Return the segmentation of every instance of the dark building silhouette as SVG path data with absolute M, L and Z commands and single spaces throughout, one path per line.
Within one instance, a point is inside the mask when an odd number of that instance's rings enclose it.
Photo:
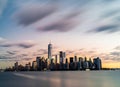
M 78 64 L 77 60 L 77 56 L 74 56 L 74 70 L 77 70 Z
M 50 42 L 48 45 L 48 58 L 51 59 L 52 57 L 52 44 Z
M 66 56 L 65 52 L 61 51 L 59 52 L 60 64 L 60 69 L 63 70 L 64 68 L 64 61 Z
M 18 63 L 17 61 L 14 65 L 15 70 L 18 71 Z
M 102 66 L 101 64 L 101 60 L 98 56 L 97 58 L 94 58 L 93 61 L 95 69 L 96 70 L 101 70 Z
M 29 63 L 25 65 L 25 69 L 26 71 L 30 71 L 31 67 Z
M 58 60 L 58 55 L 55 55 L 55 64 L 57 64 Z
M 89 66 L 89 69 L 92 70 L 93 68 L 93 64 L 91 59 L 90 57 L 88 62 Z
M 100 58 L 98 57 L 93 59 L 93 62 L 90 57 L 88 61 L 86 56 L 84 59 L 81 57 L 73 56 L 75 57 L 66 58 L 66 53 L 62 51 L 59 52 L 59 56 L 57 55 L 55 55 L 55 59 L 53 58 L 52 57 L 52 45 L 50 42 L 48 45 L 48 58 L 40 57 L 36 57 L 36 61 L 33 61 L 32 63 L 32 67 L 30 62 L 28 62 L 25 66 L 19 65 L 18 66 L 18 62 L 15 63 L 13 69 L 12 68 L 8 68 L 8 70 L 19 71 L 37 71 L 52 70 L 101 70 L 102 68 L 102 62 Z M 59 59 L 59 63 L 58 61 Z
M 66 57 L 65 64 L 65 70 L 69 70 L 69 63 L 67 58 Z
M 60 52 L 59 56 L 60 58 L 60 63 L 64 63 L 64 60 L 66 56 L 65 52 L 61 51 Z
M 74 70 L 74 64 L 73 57 L 70 57 L 70 61 L 69 68 L 70 70 Z
M 38 62 L 34 61 L 32 63 L 32 70 L 36 71 L 37 69 L 37 63 Z
M 41 57 L 36 57 L 37 66 L 37 70 L 41 70 Z
M 84 69 L 83 68 L 83 59 L 84 58 L 80 57 L 79 58 L 77 69 L 80 70 Z

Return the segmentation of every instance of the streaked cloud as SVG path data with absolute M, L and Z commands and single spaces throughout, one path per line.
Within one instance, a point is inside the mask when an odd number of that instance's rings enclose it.
M 8 61 L 9 62 L 14 62 L 22 60 L 14 56 L 8 56 L 0 55 L 0 61 L 6 61 L 4 62 Z
M 96 50 L 88 50 L 84 48 L 80 48 L 82 49 L 71 50 L 67 50 L 65 51 L 67 55 L 72 55 L 70 54 L 74 55 L 72 54 L 80 56 L 85 56 L 85 55 L 90 57 L 94 56 L 95 58 L 96 54 L 98 54 Z
M 7 40 L 1 37 L 0 38 L 0 43 L 2 43 L 6 41 Z
M 17 54 L 17 51 L 7 51 L 8 54 L 13 55 Z
M 21 42 L 17 43 L 5 43 L 0 45 L 0 47 L 15 47 L 26 48 L 30 48 L 36 45 L 36 43 L 32 42 Z
M 103 18 L 108 18 L 114 16 L 115 16 L 115 15 L 120 13 L 120 10 L 118 9 L 115 9 L 111 10 L 105 13 L 100 17 Z
M 48 53 L 47 49 L 39 49 L 38 52 L 42 54 L 47 54 Z
M 37 5 L 29 5 L 22 8 L 20 9 L 22 10 L 17 11 L 13 16 L 14 18 L 15 16 L 15 19 L 19 22 L 17 23 L 25 26 L 27 26 L 36 22 L 50 15 L 56 11 L 57 7 L 56 6 L 51 4 L 52 5 L 48 5 L 42 6 L 39 4 L 35 4 Z
M 112 21 L 119 15 L 116 14 L 119 14 L 119 10 L 120 6 L 114 6 L 115 4 L 116 3 L 120 1 L 116 0 L 117 1 L 109 0 L 98 0 L 96 1 L 94 0 L 90 2 L 89 0 L 83 0 L 85 1 L 79 0 L 71 0 L 68 2 L 69 1 L 57 0 L 54 4 L 52 0 L 48 1 L 50 2 L 46 1 L 45 0 L 44 4 L 37 3 L 32 4 L 32 2 L 30 5 L 26 3 L 26 7 L 25 5 L 22 7 L 17 11 L 15 13 L 13 16 L 18 22 L 18 24 L 26 26 L 32 26 L 39 31 L 48 32 L 52 31 L 55 32 L 66 32 L 70 31 L 74 29 L 78 26 L 80 27 L 81 23 L 86 26 L 88 24 L 84 24 L 87 22 L 92 25 L 95 23 L 93 23 L 94 21 L 97 25 L 98 26 L 94 25 L 93 27 L 87 29 L 91 29 L 86 33 L 90 32 L 94 33 L 105 32 L 110 33 L 119 32 L 120 30 L 119 28 L 120 26 L 116 23 Z M 103 21 L 105 21 L 107 22 L 103 25 L 101 25 Z M 100 7 L 104 7 L 106 9 L 100 9 Z M 110 20 L 111 24 L 107 24 Z M 64 14 L 65 12 L 65 10 L 67 10 L 66 13 L 68 14 Z M 60 15 L 55 15 L 58 13 L 60 13 Z M 108 3 L 107 7 L 106 4 L 106 3 Z M 47 20 L 48 21 L 43 21 L 43 20 Z M 66 4 L 66 6 L 63 5 Z M 69 6 L 70 4 L 71 6 L 71 7 Z M 79 3 L 74 3 L 77 2 Z M 82 22 L 81 20 L 82 18 Z M 65 4 L 62 4 L 63 3 Z M 97 4 L 99 5 L 96 5 Z M 81 15 L 83 16 L 80 16 Z M 101 20 L 98 20 L 99 19 Z
M 39 49 L 39 51 L 38 49 L 36 53 L 35 51 L 32 55 L 33 56 L 42 56 L 47 54 L 48 53 L 47 49 Z
M 34 58 L 23 58 L 22 61 L 29 61 L 33 59 Z
M 0 18 L 1 16 L 3 13 L 3 12 L 7 5 L 7 1 L 9 0 L 0 0 Z
M 25 57 L 21 57 L 15 56 L 11 57 L 7 56 L 0 56 L 0 61 L 11 61 L 9 62 L 13 61 L 12 62 L 16 61 L 14 62 L 19 61 L 27 61 L 27 62 L 33 59 L 34 58 Z
M 39 31 L 49 32 L 50 31 L 63 32 L 67 32 L 73 29 L 79 24 L 77 18 L 78 15 L 79 17 L 80 13 L 80 12 L 73 11 L 69 13 L 70 14 L 65 15 L 62 17 L 60 17 L 62 18 L 57 20 L 53 20 L 49 23 L 44 25 L 42 25 L 39 27 L 38 28 Z
M 28 54 L 21 54 L 21 56 L 24 56 L 22 57 L 27 56 L 28 56 Z
M 120 46 L 118 46 L 113 49 L 117 50 L 120 50 Z
M 76 52 L 71 50 L 67 50 L 65 51 L 67 55 L 74 54 Z
M 117 57 L 120 56 L 120 52 L 116 51 L 112 52 L 111 51 L 110 55 L 117 56 Z
M 36 45 L 37 44 L 31 43 L 20 43 L 15 45 L 19 46 L 17 47 L 26 48 L 30 48 Z
M 12 59 L 10 57 L 4 56 L 0 56 L 0 59 L 3 60 Z
M 91 30 L 87 31 L 89 32 L 96 33 L 102 32 L 113 33 L 119 31 L 120 31 L 119 26 L 118 25 L 114 25 L 110 24 L 112 25 L 107 25 L 99 26 L 98 28 Z

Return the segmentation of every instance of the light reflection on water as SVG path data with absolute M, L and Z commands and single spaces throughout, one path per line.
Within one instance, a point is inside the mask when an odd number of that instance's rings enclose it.
M 22 87 L 20 86 L 25 87 L 29 87 L 27 86 L 32 87 L 120 87 L 119 83 L 120 77 L 119 79 L 120 73 L 120 71 L 87 71 L 89 72 L 81 71 L 83 72 L 79 71 L 69 71 L 65 72 L 65 71 L 60 72 L 54 71 L 56 72 L 26 72 L 10 73 L 0 73 L 0 77 L 3 77 L 1 78 L 0 79 L 0 87 Z M 6 77 L 7 75 L 7 79 Z M 5 84 L 6 83 L 8 84 Z

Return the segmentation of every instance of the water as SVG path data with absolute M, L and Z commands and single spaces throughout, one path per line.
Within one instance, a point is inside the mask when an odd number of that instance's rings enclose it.
M 66 71 L 68 72 L 62 71 L 55 71 L 51 72 L 51 71 L 49 72 L 1 72 L 0 75 L 0 87 L 120 87 L 120 71 Z

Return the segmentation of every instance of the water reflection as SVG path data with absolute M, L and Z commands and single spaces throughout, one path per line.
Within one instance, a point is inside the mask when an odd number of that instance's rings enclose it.
M 119 87 L 119 82 L 120 78 L 119 80 L 120 73 L 115 71 L 106 71 L 108 72 L 100 71 L 92 71 L 86 72 L 82 71 L 82 72 L 77 71 L 73 72 L 75 71 L 69 72 L 70 71 L 66 72 L 30 72 L 14 73 L 4 73 L 2 76 L 0 72 L 0 77 L 1 75 L 3 79 L 0 78 L 0 82 L 3 82 L 1 83 L 0 83 L 0 87 L 22 87 L 20 86 L 25 87 Z M 11 78 L 7 78 L 4 76 L 7 76 Z M 7 83 L 7 84 L 4 83 L 8 82 Z

